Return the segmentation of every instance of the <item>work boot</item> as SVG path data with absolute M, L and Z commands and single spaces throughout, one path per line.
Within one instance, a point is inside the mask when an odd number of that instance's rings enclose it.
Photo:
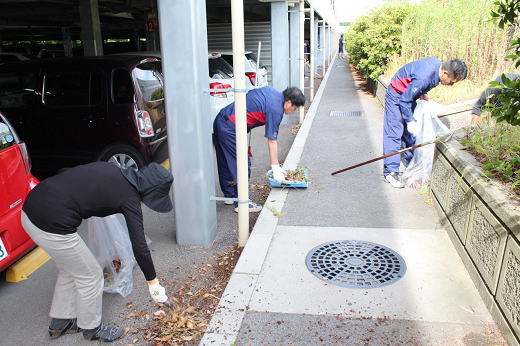
M 52 338 L 57 338 L 65 334 L 71 334 L 76 333 L 82 330 L 77 326 L 76 319 L 62 319 L 52 318 L 49 328 L 49 336 Z
M 394 188 L 404 188 L 405 185 L 402 183 L 400 178 L 397 172 L 393 172 L 385 176 L 385 180 L 391 184 Z
M 83 335 L 85 339 L 90 340 L 100 340 L 106 342 L 111 342 L 120 338 L 123 336 L 124 332 L 123 330 L 113 327 L 101 323 L 99 327 L 92 329 L 87 329 L 83 330 Z
M 262 205 L 257 204 L 253 202 L 249 202 L 249 212 L 260 212 L 262 209 Z M 238 212 L 238 203 L 235 203 L 235 212 Z

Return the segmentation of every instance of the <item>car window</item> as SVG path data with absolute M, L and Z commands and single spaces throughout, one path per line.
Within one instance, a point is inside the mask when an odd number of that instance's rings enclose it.
M 0 151 L 12 146 L 16 144 L 15 137 L 15 136 L 8 125 L 4 122 L 4 121 L 1 116 L 0 119 Z
M 218 57 L 218 58 L 208 58 L 209 68 L 209 77 L 216 79 L 224 79 L 233 78 L 233 67 L 222 58 Z
M 113 71 L 112 84 L 112 91 L 113 99 L 114 103 L 119 104 L 129 104 L 134 102 L 134 90 L 129 72 L 124 69 L 117 69 Z
M 232 66 L 233 64 L 233 55 L 230 55 L 224 54 L 220 56 L 228 63 Z
M 88 70 L 64 71 L 51 71 L 46 74 L 45 79 L 45 104 L 52 106 L 81 106 L 97 104 L 101 101 L 103 88 L 102 81 L 102 76 L 98 73 L 92 73 Z
M 5 55 L 0 55 L 0 62 L 4 63 L 11 62 L 17 62 L 21 60 L 16 56 L 11 54 L 7 54 Z
M 247 59 L 252 60 L 256 63 L 258 59 L 257 60 L 257 56 L 256 54 L 251 52 L 252 53 L 247 53 L 246 55 Z
M 0 108 L 13 108 L 32 105 L 36 102 L 38 95 L 34 92 L 37 88 L 38 75 L 36 72 L 25 69 L 24 71 L 18 71 L 7 68 L 4 70 L 0 70 Z

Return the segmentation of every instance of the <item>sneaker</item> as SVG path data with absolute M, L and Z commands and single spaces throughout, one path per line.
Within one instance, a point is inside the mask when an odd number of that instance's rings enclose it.
M 57 338 L 65 334 L 75 334 L 83 330 L 77 326 L 77 319 L 60 319 L 52 318 L 49 328 L 49 336 L 52 338 Z
M 394 188 L 404 188 L 405 185 L 402 183 L 398 174 L 399 173 L 393 172 L 385 176 L 385 180 L 391 184 Z
M 234 201 L 232 200 L 224 200 L 224 204 L 227 205 L 233 205 L 234 203 Z
M 124 332 L 123 330 L 113 327 L 101 323 L 99 327 L 92 329 L 88 329 L 83 330 L 83 335 L 85 339 L 90 340 L 100 340 L 106 342 L 111 342 L 120 338 L 123 336 Z
M 260 212 L 262 210 L 262 206 L 253 202 L 249 202 L 249 212 Z M 235 212 L 238 212 L 238 207 L 236 204 L 234 211 L 235 209 Z

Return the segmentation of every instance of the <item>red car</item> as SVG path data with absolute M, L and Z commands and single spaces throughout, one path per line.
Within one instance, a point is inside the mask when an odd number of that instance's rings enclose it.
M 25 143 L 20 141 L 12 126 L 0 112 L 0 272 L 4 270 L 32 249 L 35 245 L 31 238 L 25 232 L 21 224 L 21 212 L 24 201 L 28 193 L 39 181 L 30 174 L 30 162 Z

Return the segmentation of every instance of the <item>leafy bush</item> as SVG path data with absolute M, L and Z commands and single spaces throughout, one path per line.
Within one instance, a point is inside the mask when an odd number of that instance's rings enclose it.
M 520 127 L 516 126 L 511 126 L 505 123 L 493 123 L 489 121 L 480 126 L 472 129 L 468 131 L 467 138 L 460 142 L 483 164 L 482 169 L 486 171 L 485 176 L 495 178 L 501 181 L 511 188 L 514 193 L 520 196 Z
M 384 7 L 376 11 L 369 15 L 361 17 L 351 26 L 346 37 L 345 44 L 349 59 L 364 76 L 376 80 L 386 69 L 387 63 L 390 57 L 395 54 L 400 52 L 401 48 L 400 38 L 401 34 L 402 23 L 409 12 L 410 6 L 404 4 L 397 6 L 390 6 Z
M 520 125 L 520 80 L 511 81 L 504 75 L 502 75 L 502 84 L 495 81 L 491 82 L 489 86 L 502 89 L 496 100 L 491 110 L 491 114 L 499 121 L 505 121 L 512 125 Z M 497 8 L 491 12 L 491 15 L 498 23 L 499 28 L 510 27 L 516 26 L 520 12 L 520 0 L 495 1 Z M 506 57 L 514 60 L 515 67 L 520 67 L 520 39 L 517 34 L 517 39 L 512 40 L 509 49 L 514 52 Z

